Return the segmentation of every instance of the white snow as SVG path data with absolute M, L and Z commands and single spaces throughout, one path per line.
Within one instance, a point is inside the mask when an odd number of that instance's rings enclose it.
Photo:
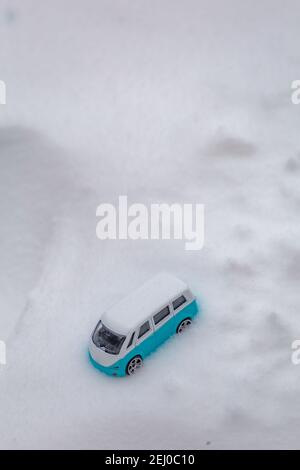
M 0 448 L 53 448 L 299 448 L 298 429 L 300 368 L 291 364 L 291 342 L 300 336 L 300 234 L 300 144 L 299 139 L 300 107 L 291 103 L 291 82 L 299 77 L 300 5 L 296 0 L 219 1 L 215 0 L 57 0 L 38 2 L 31 0 L 0 0 L 0 79 L 6 81 L 6 105 L 0 105 L 0 339 L 7 343 L 7 366 L 0 366 Z M 146 361 L 143 369 L 134 378 L 114 379 L 101 374 L 88 363 L 87 351 L 90 334 L 101 313 L 160 271 L 166 270 L 184 280 L 201 301 L 203 312 L 186 335 L 172 339 Z M 97 240 L 96 233 L 96 207 L 103 202 L 115 203 L 125 193 L 129 202 L 205 203 L 206 228 L 204 249 L 197 252 L 184 251 L 184 241 Z
M 117 333 L 126 335 L 156 313 L 177 297 L 183 294 L 187 287 L 185 283 L 171 274 L 162 272 L 156 275 L 137 289 L 127 294 L 122 300 L 105 311 L 102 318 L 105 325 Z

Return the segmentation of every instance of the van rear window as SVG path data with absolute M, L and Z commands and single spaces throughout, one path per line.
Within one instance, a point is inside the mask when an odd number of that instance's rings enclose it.
M 166 307 L 155 315 L 153 316 L 155 325 L 157 324 L 169 315 L 170 313 L 169 307 L 168 306 Z
M 186 302 L 186 299 L 183 295 L 181 296 L 174 301 L 173 302 L 173 307 L 175 311 L 178 308 Z

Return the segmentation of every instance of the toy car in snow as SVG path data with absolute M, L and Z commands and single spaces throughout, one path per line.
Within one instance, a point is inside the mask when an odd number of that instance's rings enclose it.
M 110 375 L 117 376 L 131 375 L 143 365 L 143 359 L 174 333 L 181 333 L 191 324 L 192 320 L 199 310 L 198 305 L 194 296 L 186 284 L 172 275 L 161 273 L 130 294 L 103 314 L 90 339 L 89 353 L 92 364 L 97 368 Z

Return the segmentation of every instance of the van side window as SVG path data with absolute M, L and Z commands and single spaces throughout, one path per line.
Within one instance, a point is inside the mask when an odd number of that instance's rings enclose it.
M 135 333 L 136 332 L 133 332 L 129 342 L 127 346 L 128 349 L 131 345 L 132 345 Z
M 150 330 L 150 324 L 148 320 L 147 322 L 146 322 L 140 327 L 138 339 L 139 338 L 141 337 Z
M 153 316 L 155 325 L 157 324 L 170 314 L 170 311 L 168 306 L 167 306 L 155 315 Z
M 174 310 L 175 310 L 180 307 L 180 306 L 186 302 L 186 299 L 183 295 L 181 296 L 174 301 L 173 302 L 173 306 Z

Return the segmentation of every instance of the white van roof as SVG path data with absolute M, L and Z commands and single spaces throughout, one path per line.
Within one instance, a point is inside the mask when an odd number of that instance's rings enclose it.
M 102 319 L 104 325 L 117 333 L 125 335 L 135 329 L 144 321 L 164 307 L 178 296 L 188 289 L 187 285 L 176 277 L 166 273 L 162 273 L 157 275 L 139 288 L 128 295 L 122 300 L 116 304 L 103 314 Z

